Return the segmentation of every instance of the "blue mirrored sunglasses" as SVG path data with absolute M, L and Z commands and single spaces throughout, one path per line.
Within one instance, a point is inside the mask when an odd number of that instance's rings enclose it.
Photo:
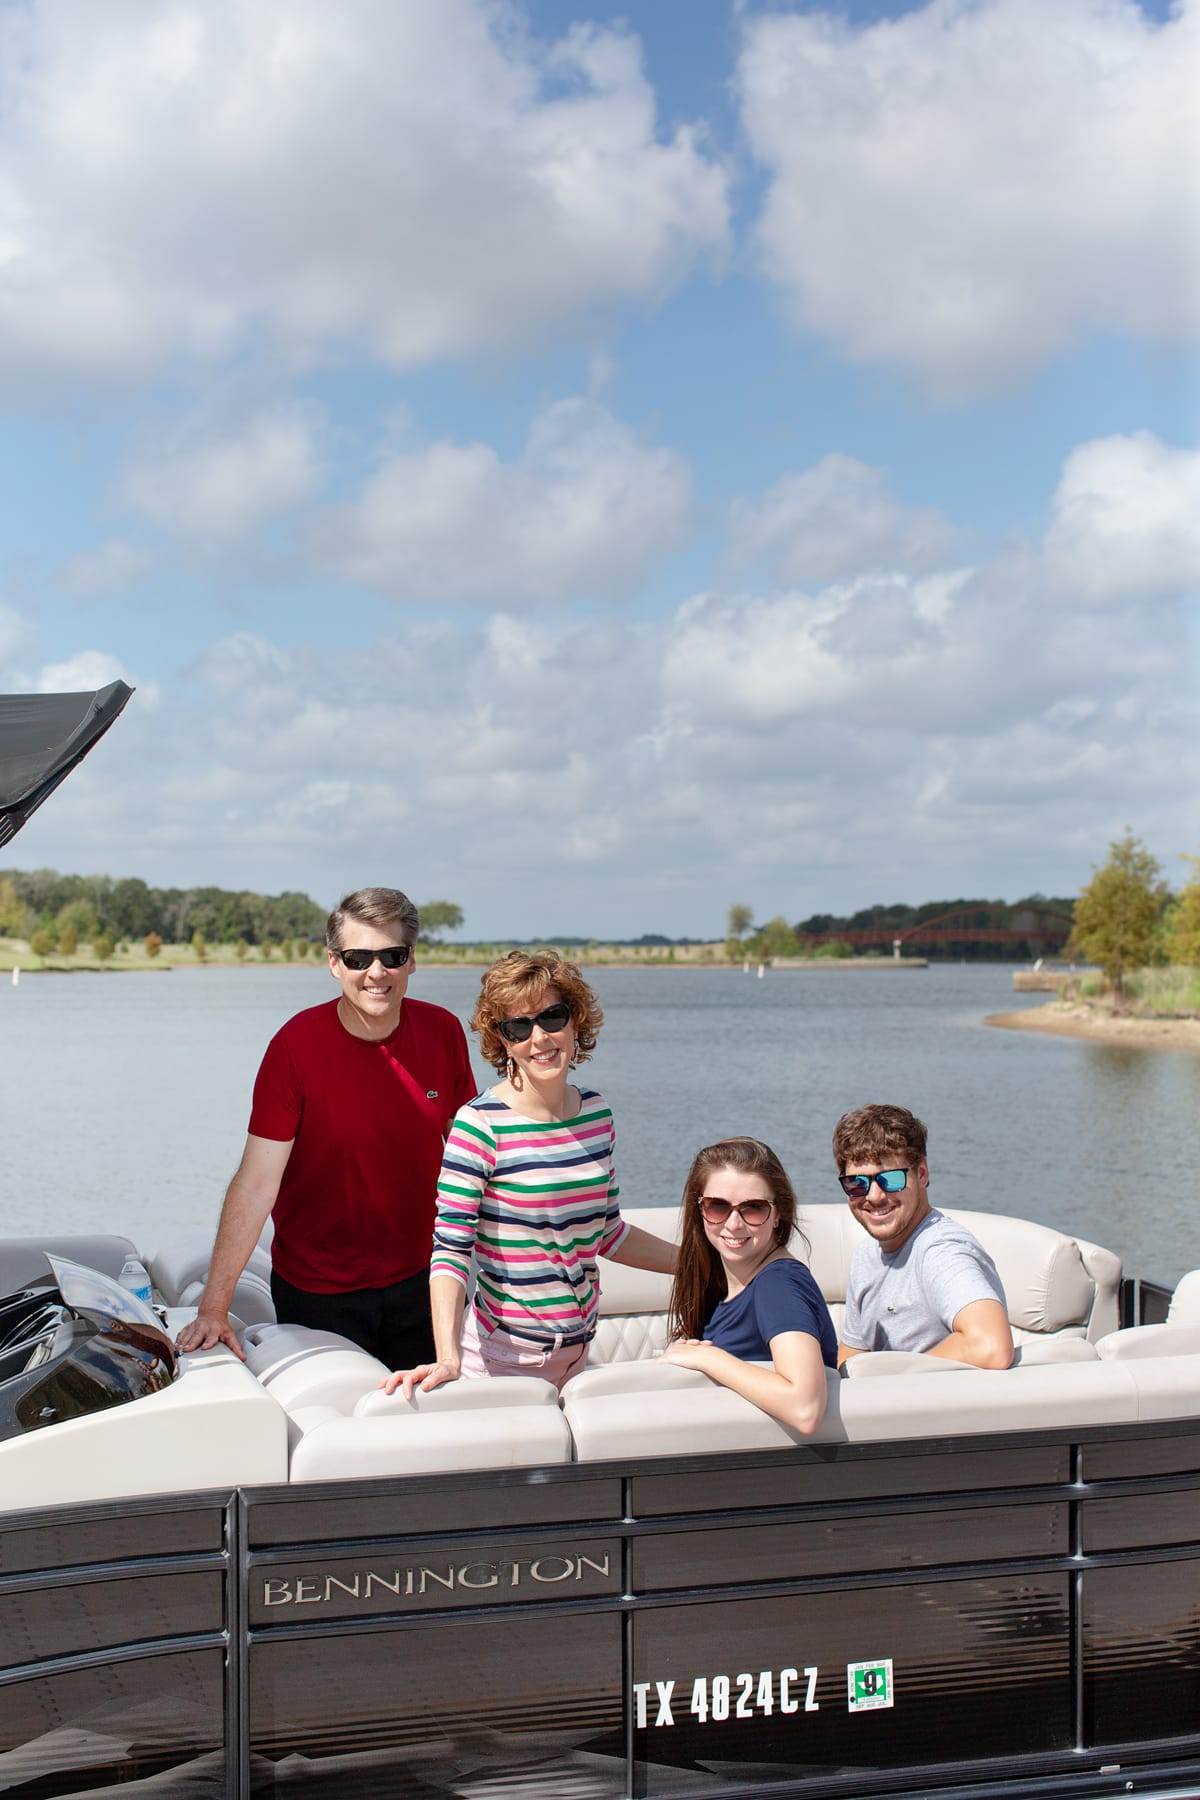
M 850 1198 L 866 1199 L 873 1182 L 885 1193 L 892 1194 L 902 1191 L 907 1185 L 909 1170 L 905 1168 L 883 1170 L 872 1176 L 862 1175 L 842 1175 L 837 1178 L 845 1194 Z

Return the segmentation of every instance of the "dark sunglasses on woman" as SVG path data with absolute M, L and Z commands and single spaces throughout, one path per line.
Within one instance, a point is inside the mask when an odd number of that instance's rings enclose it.
M 496 1028 L 503 1039 L 509 1043 L 522 1043 L 530 1038 L 535 1025 L 545 1032 L 557 1032 L 567 1025 L 571 1017 L 571 1009 L 567 1003 L 560 1002 L 544 1009 L 535 1016 L 519 1016 L 499 1021 Z
M 385 970 L 395 970 L 403 967 L 408 963 L 411 953 L 411 945 L 397 945 L 376 950 L 363 948 L 343 949 L 332 948 L 332 954 L 353 972 L 365 972 L 377 960 Z
M 749 1227 L 756 1227 L 766 1222 L 771 1212 L 773 1202 L 766 1200 L 752 1200 L 741 1203 L 731 1203 L 723 1199 L 702 1197 L 699 1202 L 701 1213 L 706 1223 L 715 1226 L 723 1224 L 732 1213 L 737 1213 L 743 1224 Z

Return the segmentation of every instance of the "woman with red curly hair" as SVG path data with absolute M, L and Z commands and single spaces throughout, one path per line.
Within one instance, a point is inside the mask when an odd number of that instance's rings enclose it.
M 677 1247 L 621 1219 L 613 1160 L 613 1113 L 597 1089 L 569 1077 L 594 1049 L 604 1014 L 579 969 L 552 950 L 513 951 L 486 970 L 472 1021 L 484 1056 L 501 1078 L 457 1111 L 448 1136 L 438 1186 L 438 1210 L 429 1278 L 436 1361 L 391 1375 L 383 1385 L 388 1392 L 431 1389 L 456 1378 L 528 1373 L 561 1384 L 583 1367 L 598 1318 L 598 1256 L 669 1274 L 675 1267 Z M 472 1256 L 476 1266 L 476 1289 L 467 1304 Z

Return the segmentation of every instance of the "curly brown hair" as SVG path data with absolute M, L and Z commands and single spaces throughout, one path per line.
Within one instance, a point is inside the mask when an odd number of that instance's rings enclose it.
M 927 1129 L 918 1117 L 903 1107 L 886 1104 L 870 1104 L 844 1114 L 835 1125 L 832 1142 L 833 1155 L 840 1174 L 851 1164 L 881 1164 L 894 1157 L 900 1157 L 906 1166 L 914 1167 L 926 1159 Z
M 702 1148 L 695 1157 L 683 1190 L 680 1248 L 668 1312 L 668 1337 L 699 1338 L 716 1305 L 727 1297 L 727 1284 L 722 1260 L 705 1233 L 699 1202 L 711 1173 L 729 1167 L 743 1173 L 761 1175 L 768 1185 L 777 1215 L 773 1235 L 776 1246 L 786 1248 L 795 1230 L 797 1203 L 794 1189 L 777 1155 L 768 1145 L 751 1137 L 734 1137 Z
M 495 1069 L 503 1074 L 509 1058 L 509 1048 L 495 1027 L 500 1020 L 535 1013 L 541 1008 L 541 996 L 551 987 L 556 988 L 570 1008 L 576 1039 L 573 1061 L 582 1062 L 592 1054 L 604 1016 L 596 996 L 576 965 L 561 957 L 556 950 L 512 950 L 486 969 L 470 1024 L 479 1035 L 481 1055 Z

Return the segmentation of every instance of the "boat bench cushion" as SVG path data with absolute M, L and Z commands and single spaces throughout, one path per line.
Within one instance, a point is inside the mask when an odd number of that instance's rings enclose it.
M 864 1353 L 846 1360 L 842 1373 L 845 1378 L 858 1380 L 896 1374 L 924 1374 L 959 1371 L 971 1368 L 969 1363 L 922 1353 L 884 1351 Z M 1039 1338 L 1031 1334 L 1016 1345 L 1012 1369 L 1026 1369 L 1054 1364 L 1092 1362 L 1097 1361 L 1097 1347 L 1078 1337 L 1051 1333 Z
M 264 1388 L 287 1412 L 321 1406 L 333 1407 L 341 1415 L 350 1415 L 362 1396 L 375 1389 L 390 1372 L 384 1364 L 339 1334 L 290 1325 L 252 1325 L 243 1335 L 242 1343 L 248 1366 Z
M 1186 1368 L 1189 1359 L 1161 1359 L 1125 1365 L 1093 1361 L 1068 1367 L 1050 1365 L 1018 1371 L 953 1370 L 954 1380 L 931 1381 L 914 1374 L 899 1374 L 887 1381 L 840 1381 L 829 1372 L 827 1413 L 813 1439 L 802 1438 L 732 1392 L 710 1383 L 708 1389 L 646 1388 L 636 1392 L 574 1395 L 570 1383 L 564 1394 L 564 1410 L 580 1462 L 774 1448 L 809 1443 L 864 1443 L 1135 1422 L 1140 1419 L 1184 1416 L 1200 1402 L 1200 1363 L 1189 1381 L 1171 1371 Z
M 1125 1329 L 1109 1334 L 1096 1346 L 1100 1359 L 1114 1361 L 1142 1360 L 1147 1358 L 1186 1355 L 1200 1356 L 1200 1325 L 1172 1324 L 1169 1320 L 1165 1323 Z
M 192 1233 L 166 1247 L 153 1250 L 144 1259 L 154 1284 L 169 1306 L 196 1304 L 208 1273 L 213 1247 L 212 1233 Z M 266 1290 L 269 1305 L 271 1263 L 269 1251 L 260 1243 L 251 1253 L 242 1280 L 249 1278 Z M 247 1315 L 235 1305 L 231 1308 L 245 1319 Z M 269 1323 L 274 1317 L 273 1306 L 269 1314 Z M 190 1290 L 191 1298 L 184 1297 Z
M 425 1392 L 415 1390 L 410 1401 L 398 1391 L 390 1395 L 376 1387 L 363 1394 L 352 1410 L 355 1417 L 382 1418 L 456 1413 L 461 1414 L 502 1409 L 558 1406 L 559 1393 L 552 1383 L 533 1376 L 504 1376 L 490 1378 L 462 1379 Z
M 482 1407 L 472 1410 L 419 1412 L 403 1416 L 341 1417 L 313 1425 L 293 1447 L 290 1476 L 292 1483 L 568 1463 L 572 1454 L 570 1434 L 562 1411 L 553 1405 Z M 485 1387 L 491 1384 L 482 1381 L 465 1385 Z

